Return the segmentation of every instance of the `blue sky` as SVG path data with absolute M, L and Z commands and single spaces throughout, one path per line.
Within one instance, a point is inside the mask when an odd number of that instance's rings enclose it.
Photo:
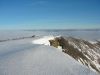
M 100 0 L 0 0 L 0 29 L 87 29 L 100 28 Z

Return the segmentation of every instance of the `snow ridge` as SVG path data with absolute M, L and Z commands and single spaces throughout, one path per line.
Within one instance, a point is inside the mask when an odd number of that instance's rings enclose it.
M 95 71 L 100 72 L 100 47 L 99 43 L 100 43 L 99 41 L 95 41 L 95 42 L 85 40 L 73 38 L 74 37 L 68 37 L 54 36 L 45 36 L 39 39 L 33 40 L 32 43 L 35 44 L 40 44 L 44 45 L 53 46 L 59 49 L 59 50 L 64 52 L 71 56 L 76 60 L 82 64 L 86 66 L 92 70 Z

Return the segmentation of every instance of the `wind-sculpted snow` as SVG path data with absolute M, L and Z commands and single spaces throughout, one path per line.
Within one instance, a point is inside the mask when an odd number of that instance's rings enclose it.
M 28 40 L 23 39 L 25 40 L 18 40 L 5 42 L 1 42 L 0 45 L 0 75 L 100 75 L 98 74 L 97 74 L 91 70 L 86 67 L 82 65 L 78 62 L 72 58 L 68 55 L 63 53 L 64 52 L 57 51 L 59 50 L 53 47 L 41 45 L 36 45 L 31 43 L 32 39 L 26 39 Z
M 49 40 L 52 40 L 56 37 L 52 36 L 45 36 L 43 37 L 32 41 L 33 44 L 38 44 L 49 45 L 50 47 L 50 43 Z

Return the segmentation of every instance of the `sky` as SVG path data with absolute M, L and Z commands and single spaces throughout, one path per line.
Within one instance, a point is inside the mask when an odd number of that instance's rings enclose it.
M 100 28 L 100 0 L 0 0 L 0 29 L 93 29 L 97 28 L 96 29 Z

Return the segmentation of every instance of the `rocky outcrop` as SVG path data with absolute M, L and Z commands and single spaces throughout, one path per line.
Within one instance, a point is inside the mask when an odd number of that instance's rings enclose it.
M 95 71 L 100 72 L 100 43 L 98 40 L 96 43 L 92 43 L 88 41 L 80 39 L 78 39 L 71 37 L 58 37 L 53 40 L 49 40 L 51 46 L 53 46 L 57 48 L 59 46 L 63 47 L 62 48 L 62 51 L 66 53 L 72 57 L 76 60 L 84 65 L 85 65 L 91 69 Z

